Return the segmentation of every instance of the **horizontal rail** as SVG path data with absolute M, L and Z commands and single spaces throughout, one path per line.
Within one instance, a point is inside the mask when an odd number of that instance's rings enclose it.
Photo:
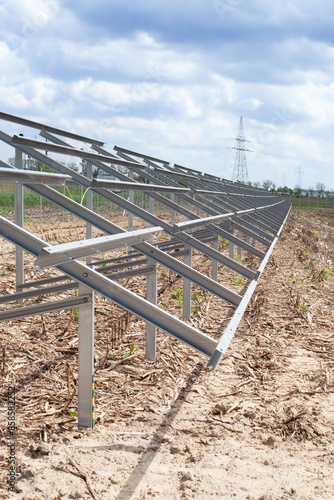
M 0 312 L 0 322 L 7 321 L 29 316 L 44 314 L 56 311 L 68 309 L 76 308 L 92 303 L 91 295 L 87 294 L 71 298 L 49 302 L 42 304 L 27 306 L 22 307 Z

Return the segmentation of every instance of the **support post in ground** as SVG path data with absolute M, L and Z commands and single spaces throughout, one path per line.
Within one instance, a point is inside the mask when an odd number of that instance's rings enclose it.
M 190 279 L 184 278 L 183 281 L 183 320 L 188 319 L 191 315 L 191 285 L 192 283 Z M 184 263 L 190 267 L 192 267 L 192 247 L 188 245 L 185 245 L 184 249 L 188 251 L 188 252 L 184 257 Z
M 23 229 L 24 219 L 24 192 L 22 183 L 15 183 L 15 223 Z M 24 252 L 20 246 L 16 246 L 16 291 L 19 292 L 18 286 L 24 284 Z M 23 156 L 22 152 L 17 149 L 15 151 L 15 166 L 19 169 L 23 170 Z
M 94 428 L 95 424 L 94 405 L 94 293 L 90 288 L 83 284 L 79 284 L 79 295 L 91 294 L 93 300 L 85 305 L 79 307 L 79 338 L 78 361 L 78 427 Z
M 242 250 L 240 246 L 237 246 L 237 258 L 241 259 L 242 251 Z M 238 231 L 238 238 L 241 239 L 242 239 L 242 233 L 239 229 Z
M 214 259 L 212 261 L 212 278 L 214 281 L 218 281 L 218 261 Z M 219 239 L 217 236 L 213 241 L 213 248 L 218 251 L 219 249 Z
M 153 272 L 147 273 L 147 295 L 146 297 L 148 301 L 157 306 L 157 263 L 155 260 L 148 258 L 147 261 L 147 265 L 154 268 Z M 146 322 L 146 359 L 152 361 L 156 361 L 156 333 L 157 329 L 155 325 L 149 322 Z
M 87 207 L 89 210 L 93 210 L 93 193 L 91 189 L 88 189 L 86 193 L 86 199 Z M 93 179 L 93 172 L 92 165 L 90 162 L 86 162 L 86 175 L 89 179 Z M 92 224 L 87 222 L 86 225 L 86 239 L 91 239 L 92 237 Z M 86 264 L 89 265 L 92 261 L 92 257 L 88 257 L 87 259 L 86 257 Z
M 230 241 L 229 244 L 229 257 L 233 259 L 234 259 L 234 243 Z M 231 227 L 230 232 L 233 236 L 234 234 L 234 229 L 232 228 Z

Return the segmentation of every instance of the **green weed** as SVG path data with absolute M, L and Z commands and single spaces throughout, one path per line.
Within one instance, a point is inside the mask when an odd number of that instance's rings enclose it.
M 126 354 L 122 355 L 123 359 L 125 359 L 135 353 L 138 349 L 138 347 L 134 347 L 134 344 L 131 344 L 130 348 L 130 352 Z

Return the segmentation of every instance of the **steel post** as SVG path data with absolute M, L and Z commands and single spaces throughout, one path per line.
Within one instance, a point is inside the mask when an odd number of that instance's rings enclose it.
M 151 304 L 157 305 L 157 264 L 155 260 L 148 258 L 147 261 L 148 266 L 153 267 L 153 271 L 147 274 L 147 287 L 146 298 Z M 147 321 L 146 324 L 146 346 L 145 351 L 147 360 L 154 361 L 156 360 L 156 333 L 157 329 L 155 325 Z
M 80 307 L 79 314 L 79 340 L 78 363 L 78 427 L 94 428 L 95 424 L 94 409 L 94 292 L 86 285 L 79 283 L 79 294 L 91 294 L 92 300 L 85 305 Z
M 19 226 L 23 228 L 24 220 L 24 189 L 22 183 L 15 183 L 15 223 Z M 24 250 L 20 247 L 16 245 L 16 291 L 18 291 L 18 286 L 24 283 Z M 16 168 L 22 170 L 23 168 L 23 155 L 21 151 L 15 149 L 15 164 Z
M 87 187 L 86 194 L 86 199 L 87 209 L 91 210 L 92 212 L 93 208 L 93 193 L 91 189 Z M 93 170 L 91 162 L 86 162 L 86 174 L 89 179 L 93 179 Z M 93 227 L 91 223 L 87 222 L 86 223 L 86 239 L 91 239 L 92 237 L 92 229 Z M 92 258 L 91 256 L 86 258 L 86 264 L 88 265 L 92 262 Z
M 191 287 L 192 283 L 190 279 L 184 278 L 183 281 L 183 320 L 188 319 L 191 315 Z M 187 266 L 192 267 L 192 247 L 188 245 L 185 245 L 185 250 L 187 250 L 187 254 L 184 257 L 184 262 Z

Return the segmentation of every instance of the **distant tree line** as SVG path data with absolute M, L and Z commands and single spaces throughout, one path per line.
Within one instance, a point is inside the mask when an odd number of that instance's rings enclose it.
M 275 183 L 268 179 L 261 182 L 248 182 L 248 185 L 264 189 L 272 193 L 285 196 L 306 197 L 327 197 L 334 194 L 334 189 L 326 189 L 325 183 L 318 182 L 315 187 L 309 187 L 308 189 L 304 189 L 297 186 L 293 189 L 286 186 L 280 186 L 276 187 Z

